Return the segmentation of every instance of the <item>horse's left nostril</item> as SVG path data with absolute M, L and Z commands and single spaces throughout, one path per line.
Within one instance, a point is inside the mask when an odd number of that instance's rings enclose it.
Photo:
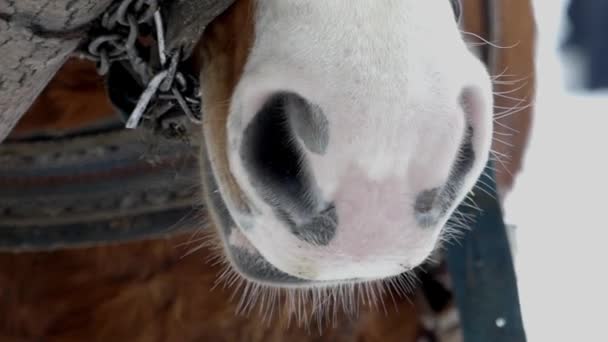
M 272 96 L 244 130 L 240 155 L 251 182 L 263 198 L 270 202 L 280 203 L 297 202 L 303 206 L 307 206 L 305 196 L 310 187 L 310 180 L 303 158 L 303 152 L 300 146 L 294 142 L 294 133 L 289 125 L 284 98 L 280 96 Z
M 271 97 L 259 111 L 245 129 L 240 150 L 240 156 L 251 184 L 261 198 L 274 209 L 275 214 L 291 228 L 293 234 L 304 240 L 321 244 L 328 242 L 333 236 L 336 221 L 335 210 L 327 212 L 322 210 L 327 205 L 321 200 L 314 176 L 308 166 L 304 149 L 317 153 L 324 149 L 322 141 L 318 143 L 324 132 L 318 132 L 319 114 L 312 113 L 313 107 L 296 94 L 280 93 Z

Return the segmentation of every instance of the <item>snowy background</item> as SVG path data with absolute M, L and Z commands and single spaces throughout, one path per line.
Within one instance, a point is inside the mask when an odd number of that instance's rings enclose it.
M 563 20 L 567 0 L 533 0 L 538 24 L 539 42 L 537 53 L 538 75 L 538 93 L 535 120 L 530 148 L 525 162 L 524 169 L 505 205 L 507 222 L 517 225 L 517 265 L 523 314 L 529 340 L 533 342 L 590 341 L 608 341 L 608 268 L 607 225 L 608 155 L 608 93 L 584 93 L 571 91 L 567 85 L 576 83 L 576 59 L 562 54 L 558 48 L 567 23 Z

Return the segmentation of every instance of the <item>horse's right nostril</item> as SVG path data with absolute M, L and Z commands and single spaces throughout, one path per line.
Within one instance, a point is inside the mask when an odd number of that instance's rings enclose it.
M 240 156 L 251 183 L 260 196 L 282 216 L 286 216 L 297 225 L 308 220 L 316 215 L 321 206 L 314 178 L 308 167 L 303 149 L 309 145 L 299 143 L 296 138 L 301 135 L 304 130 L 311 129 L 301 119 L 293 120 L 289 116 L 299 116 L 306 110 L 305 105 L 306 101 L 294 94 L 280 93 L 269 98 L 245 129 L 240 150 Z

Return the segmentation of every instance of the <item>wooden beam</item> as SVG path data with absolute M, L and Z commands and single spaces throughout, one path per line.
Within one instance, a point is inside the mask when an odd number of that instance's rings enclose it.
M 0 0 L 0 142 L 4 140 L 11 130 L 62 65 L 84 36 L 88 24 L 102 13 L 112 0 Z

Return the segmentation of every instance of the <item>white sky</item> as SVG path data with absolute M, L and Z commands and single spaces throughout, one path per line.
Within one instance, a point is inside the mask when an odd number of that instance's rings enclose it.
M 538 96 L 532 140 L 522 175 L 518 179 L 515 190 L 508 198 L 506 204 L 507 222 L 517 225 L 517 248 L 516 263 L 519 273 L 520 293 L 525 324 L 530 342 L 593 341 L 608 341 L 608 276 L 607 218 L 608 210 L 605 199 L 608 186 L 608 94 L 575 94 L 565 90 L 565 68 L 573 69 L 573 62 L 564 60 L 557 50 L 557 43 L 563 27 L 562 16 L 567 0 L 534 0 L 539 30 L 538 62 Z

